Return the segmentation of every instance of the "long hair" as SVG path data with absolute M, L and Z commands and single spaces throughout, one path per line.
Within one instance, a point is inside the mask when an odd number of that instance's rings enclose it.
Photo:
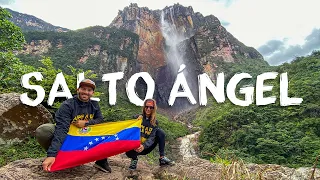
M 143 116 L 146 117 L 145 109 L 146 105 L 147 102 L 149 101 L 153 101 L 154 107 L 155 108 L 151 111 L 150 122 L 153 126 L 156 126 L 156 112 L 157 108 L 156 101 L 153 99 L 146 99 L 144 102 L 143 108 L 142 111 Z

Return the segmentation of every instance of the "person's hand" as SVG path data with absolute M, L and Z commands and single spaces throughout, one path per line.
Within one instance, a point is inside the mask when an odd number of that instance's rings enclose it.
M 42 166 L 44 171 L 49 172 L 52 165 L 55 161 L 55 157 L 48 157 L 43 161 Z
M 142 119 L 144 117 L 141 115 L 139 115 L 137 119 L 138 120 Z
M 141 143 L 140 147 L 139 147 L 136 149 L 134 150 L 139 153 L 143 151 L 144 149 L 144 147 Z
M 75 123 L 73 123 L 76 127 L 81 128 L 85 127 L 85 123 L 88 121 L 85 120 L 80 120 L 76 121 Z

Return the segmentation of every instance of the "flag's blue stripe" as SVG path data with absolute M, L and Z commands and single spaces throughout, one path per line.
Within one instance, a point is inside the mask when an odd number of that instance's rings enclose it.
M 83 150 L 88 150 L 100 144 L 100 143 L 104 143 L 125 140 L 140 140 L 140 128 L 136 127 L 132 127 L 132 128 L 125 129 L 116 134 L 118 135 L 117 136 L 113 135 L 101 136 L 75 136 L 67 135 L 67 136 L 60 150 L 64 151 Z

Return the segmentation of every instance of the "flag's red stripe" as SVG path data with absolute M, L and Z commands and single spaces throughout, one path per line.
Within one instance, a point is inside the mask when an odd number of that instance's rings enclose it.
M 81 150 L 73 151 L 59 151 L 56 157 L 56 160 L 52 166 L 50 170 L 51 172 L 68 168 L 76 166 L 87 163 L 93 161 L 116 155 L 139 147 L 140 145 L 140 140 L 120 140 L 118 141 L 111 142 L 105 143 L 99 144 L 99 145 L 86 151 L 79 151 Z

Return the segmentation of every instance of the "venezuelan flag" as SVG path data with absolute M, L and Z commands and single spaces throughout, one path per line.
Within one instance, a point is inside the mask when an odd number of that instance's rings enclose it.
M 108 157 L 122 153 L 140 147 L 140 134 L 141 120 L 135 120 L 130 120 L 115 122 L 104 123 L 90 126 L 83 128 L 78 128 L 73 125 L 70 126 L 68 134 L 59 151 L 56 157 L 56 159 L 50 170 L 51 172 L 60 170 L 76 166 L 97 160 L 103 159 Z

